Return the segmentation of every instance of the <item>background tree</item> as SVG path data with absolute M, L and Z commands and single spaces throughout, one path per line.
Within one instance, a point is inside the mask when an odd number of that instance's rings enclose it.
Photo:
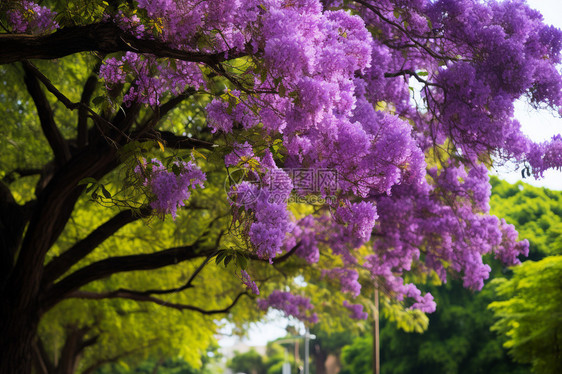
M 514 276 L 510 279 L 497 279 L 496 284 L 499 295 L 507 300 L 494 302 L 489 305 L 498 319 L 493 328 L 507 337 L 505 345 L 514 359 L 518 362 L 531 364 L 533 373 L 556 373 L 561 371 L 562 353 L 560 347 L 560 336 L 562 325 L 562 320 L 560 313 L 562 306 L 560 301 L 561 293 L 562 255 L 547 257 L 537 262 L 531 261 L 526 262 L 514 270 Z
M 505 346 L 515 361 L 532 365 L 533 373 L 555 373 L 561 370 L 560 363 L 562 359 L 559 341 L 559 337 L 562 326 L 560 298 L 562 267 L 561 255 L 562 251 L 562 192 L 540 188 L 535 188 L 526 184 L 518 183 L 512 186 L 495 181 L 498 198 L 492 200 L 499 213 L 507 213 L 506 218 L 516 224 L 521 235 L 526 235 L 530 242 L 530 260 L 513 269 L 513 277 L 494 279 L 492 285 L 496 289 L 498 296 L 490 305 L 497 320 L 493 328 L 506 339 Z
M 235 352 L 235 354 L 228 364 L 228 367 L 236 373 L 259 374 L 266 374 L 266 366 L 263 357 L 257 352 L 253 349 L 250 349 L 248 352 L 242 353 Z
M 221 1 L 46 1 L 39 4 L 25 0 L 1 4 L 0 62 L 3 66 L 4 102 L 13 116 L 4 126 L 2 153 L 8 153 L 0 186 L 1 271 L 0 280 L 0 373 L 29 373 L 33 362 L 39 371 L 71 372 L 85 349 L 103 339 L 105 330 L 83 325 L 70 326 L 57 364 L 50 365 L 36 338 L 41 319 L 71 299 L 125 300 L 113 310 L 123 314 L 123 307 L 148 303 L 207 316 L 229 312 L 233 305 L 261 292 L 258 308 L 277 308 L 310 324 L 323 315 L 306 294 L 322 290 L 336 295 L 326 309 L 365 320 L 370 290 L 375 283 L 387 296 L 389 309 L 434 312 L 433 296 L 418 289 L 411 280 L 460 273 L 465 287 L 480 289 L 491 269 L 481 261 L 486 252 L 511 265 L 528 250 L 526 242 L 517 242 L 513 227 L 488 214 L 489 183 L 486 170 L 495 160 L 517 159 L 529 174 L 560 167 L 560 136 L 539 145 L 524 137 L 513 114 L 513 103 L 521 98 L 558 111 L 562 98 L 559 64 L 562 32 L 543 24 L 540 15 L 521 2 L 435 1 Z M 119 234 L 119 229 L 150 216 L 181 218 L 183 206 L 196 212 L 183 239 L 169 247 L 158 247 L 160 235 L 154 235 L 150 246 L 102 254 L 97 247 Z M 108 207 L 103 223 L 73 237 L 73 220 L 81 221 L 78 207 L 88 198 Z M 207 289 L 205 270 L 210 261 L 229 267 L 223 276 L 237 277 L 236 283 L 220 279 L 218 287 Z M 159 270 L 174 265 L 179 269 L 166 285 L 153 286 L 148 276 L 135 272 L 156 270 L 153 276 L 165 278 Z M 211 305 L 197 305 L 190 292 L 205 294 Z M 302 273 L 308 287 L 294 287 L 293 276 Z M 175 109 L 183 113 L 182 122 L 172 122 Z M 250 317 L 231 315 L 234 322 Z M 410 78 L 421 84 L 410 89 Z

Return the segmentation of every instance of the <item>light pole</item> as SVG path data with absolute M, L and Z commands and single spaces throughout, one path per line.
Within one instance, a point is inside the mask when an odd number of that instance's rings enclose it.
M 309 374 L 309 343 L 310 339 L 314 339 L 317 337 L 316 336 L 309 333 L 309 329 L 310 328 L 306 327 L 305 336 L 304 334 L 305 346 L 305 351 L 304 370 L 304 374 Z
M 309 341 L 316 338 L 316 336 L 310 333 L 307 326 L 304 336 L 296 336 L 276 341 L 276 343 L 281 344 L 290 343 L 294 343 L 298 342 L 298 339 L 304 338 L 304 374 L 309 374 Z M 285 369 L 283 369 L 283 374 L 285 374 Z
M 375 282 L 374 296 L 375 310 L 374 314 L 373 333 L 373 338 L 374 342 L 373 347 L 373 374 L 380 374 L 380 345 L 379 334 L 380 336 L 379 329 L 379 295 L 378 286 Z

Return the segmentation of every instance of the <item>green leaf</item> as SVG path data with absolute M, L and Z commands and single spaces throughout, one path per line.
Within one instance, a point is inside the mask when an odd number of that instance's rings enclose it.
M 111 199 L 112 196 L 110 192 L 106 189 L 104 185 L 100 185 L 103 196 L 108 199 Z
M 97 183 L 93 183 L 95 184 L 91 184 L 86 190 L 86 193 L 90 193 L 88 192 L 93 191 L 95 192 L 99 188 L 99 184 Z
M 93 184 L 97 184 L 98 182 L 95 178 L 89 177 L 87 178 L 85 178 L 79 181 L 77 185 L 79 186 L 82 185 L 93 183 Z
M 226 268 L 229 263 L 230 263 L 233 258 L 233 256 L 231 255 L 227 255 L 224 260 L 224 265 Z
M 245 270 L 247 267 L 247 259 L 243 254 L 239 253 L 238 254 L 237 259 L 237 263 L 239 267 L 243 270 Z
M 96 106 L 102 105 L 106 100 L 105 96 L 98 96 L 93 99 L 92 98 L 92 103 Z
M 216 257 L 215 261 L 216 265 L 219 265 L 225 257 L 226 257 L 227 253 L 226 251 L 220 251 L 218 255 Z
M 279 92 L 280 96 L 284 97 L 286 93 L 286 89 L 283 84 L 280 84 L 278 90 L 279 88 Z

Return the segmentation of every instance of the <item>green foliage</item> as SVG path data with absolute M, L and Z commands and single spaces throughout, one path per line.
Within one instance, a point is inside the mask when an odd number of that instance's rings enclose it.
M 552 191 L 542 188 L 536 188 L 521 182 L 511 185 L 493 178 L 494 193 L 492 197 L 493 209 L 496 214 L 506 217 L 507 221 L 515 224 L 521 236 L 530 240 L 530 258 L 536 261 L 527 261 L 513 269 L 513 277 L 509 279 L 499 278 L 493 280 L 492 284 L 496 289 L 500 299 L 490 304 L 497 320 L 492 328 L 506 338 L 505 346 L 516 361 L 531 364 L 534 373 L 562 373 L 562 355 L 560 345 L 562 328 L 562 191 Z
M 236 373 L 241 372 L 249 374 L 266 374 L 266 366 L 263 357 L 257 352 L 253 349 L 252 349 L 245 353 L 236 353 L 227 366 Z
M 352 340 L 352 335 L 349 330 L 332 331 L 324 329 L 322 323 L 320 323 L 311 328 L 311 333 L 317 337 L 311 342 L 315 346 L 315 350 L 321 350 L 327 354 L 338 354 L 344 346 L 351 344 Z
M 547 255 L 562 254 L 562 191 L 551 191 L 545 188 L 539 188 L 520 182 L 511 185 L 494 177 L 490 179 L 493 187 L 491 199 L 491 213 L 499 217 L 504 217 L 508 223 L 514 224 L 519 233 L 519 237 L 528 239 L 530 243 L 530 254 L 529 259 L 536 260 L 540 259 Z
M 293 353 L 294 351 L 294 345 L 286 344 L 283 347 L 274 341 L 267 344 L 266 353 L 265 357 L 261 355 L 252 348 L 247 353 L 241 353 L 235 352 L 235 356 L 229 361 L 227 365 L 229 369 L 236 373 L 240 372 L 248 374 L 277 374 L 281 373 L 284 362 L 290 362 L 294 370 L 296 359 Z
M 410 334 L 397 330 L 385 320 L 381 324 L 381 367 L 383 372 L 396 374 L 415 373 L 525 373 L 526 369 L 513 363 L 502 348 L 502 342 L 490 329 L 493 319 L 492 313 L 486 309 L 489 302 L 493 300 L 494 294 L 488 287 L 476 294 L 462 287 L 462 281 L 452 280 L 440 287 L 434 287 L 431 291 L 439 305 L 437 311 L 429 316 L 429 328 L 424 334 Z
M 489 287 L 476 294 L 463 288 L 461 281 L 453 280 L 440 287 L 433 287 L 429 290 L 435 297 L 439 306 L 436 312 L 430 315 L 428 329 L 423 334 L 407 332 L 398 328 L 395 324 L 387 319 L 382 319 L 380 328 L 381 360 L 381 372 L 387 374 L 448 373 L 452 374 L 493 373 L 528 373 L 525 366 L 518 365 L 511 361 L 502 347 L 502 342 L 490 329 L 494 315 L 485 307 L 493 300 L 494 294 Z M 372 374 L 372 357 L 373 347 L 372 336 L 368 335 L 353 340 L 352 344 L 343 348 L 342 353 L 343 374 Z
M 506 347 L 517 362 L 532 364 L 533 372 L 539 374 L 553 374 L 562 372 L 562 256 L 551 256 L 537 262 L 529 261 L 514 269 L 514 276 L 510 279 L 498 279 L 494 281 L 498 294 L 506 300 L 493 302 L 489 305 L 498 319 L 492 328 L 507 337 Z
M 162 374 L 215 374 L 207 368 L 196 369 L 183 360 L 178 358 L 174 359 L 158 360 L 150 358 L 140 363 L 136 368 L 129 368 L 125 363 L 114 364 L 108 365 L 103 368 L 96 371 L 95 374 L 151 374 L 155 373 Z
M 343 369 L 339 374 L 369 374 L 373 373 L 372 364 L 373 341 L 371 336 L 364 336 L 355 339 L 352 344 L 343 348 L 341 357 Z

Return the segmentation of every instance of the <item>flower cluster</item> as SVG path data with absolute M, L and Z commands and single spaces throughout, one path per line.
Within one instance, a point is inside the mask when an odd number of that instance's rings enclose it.
M 337 268 L 332 269 L 323 271 L 325 272 L 323 273 L 329 277 L 334 277 L 339 279 L 341 284 L 341 292 L 348 292 L 355 297 L 359 295 L 361 291 L 361 285 L 358 281 L 359 275 L 357 271 L 353 269 Z
M 160 63 L 152 56 L 144 56 L 132 52 L 128 52 L 119 59 L 114 57 L 106 59 L 103 66 L 101 66 L 99 76 L 105 81 L 106 87 L 109 91 L 115 86 L 125 83 L 128 76 L 132 76 L 132 83 L 124 97 L 123 101 L 128 105 L 134 102 L 140 102 L 155 107 L 160 104 L 160 99 L 164 93 L 172 92 L 177 95 L 188 87 L 200 88 L 205 84 L 200 70 L 197 64 L 191 62 L 179 61 Z
M 241 280 L 244 285 L 246 285 L 247 289 L 251 290 L 255 295 L 259 295 L 260 293 L 258 288 L 256 284 L 251 278 L 249 274 L 244 270 L 241 270 Z
M 363 305 L 359 304 L 352 304 L 350 303 L 346 300 L 344 300 L 343 305 L 345 307 L 351 312 L 350 317 L 354 319 L 360 320 L 364 320 L 368 318 L 368 313 L 364 312 L 363 309 Z
M 312 323 L 316 323 L 318 319 L 317 314 L 312 312 L 313 307 L 309 299 L 305 297 L 297 295 L 294 295 L 289 292 L 275 290 L 265 299 L 258 299 L 258 306 L 263 310 L 267 310 L 269 307 L 283 311 L 287 316 L 291 316 L 303 321 Z
M 191 194 L 190 190 L 199 186 L 203 189 L 206 176 L 192 161 L 186 162 L 174 161 L 172 168 L 173 171 L 169 171 L 159 160 L 153 158 L 150 162 L 137 166 L 135 170 L 142 180 L 143 184 L 148 187 L 154 197 L 151 203 L 151 207 L 160 215 L 171 214 L 174 219 L 177 213 L 178 208 L 185 205 L 185 200 L 188 200 Z
M 59 27 L 58 23 L 54 20 L 56 13 L 47 7 L 41 6 L 32 1 L 26 0 L 22 0 L 16 9 L 11 10 L 7 12 L 8 20 L 12 27 L 13 33 L 24 33 L 39 34 L 54 31 Z

